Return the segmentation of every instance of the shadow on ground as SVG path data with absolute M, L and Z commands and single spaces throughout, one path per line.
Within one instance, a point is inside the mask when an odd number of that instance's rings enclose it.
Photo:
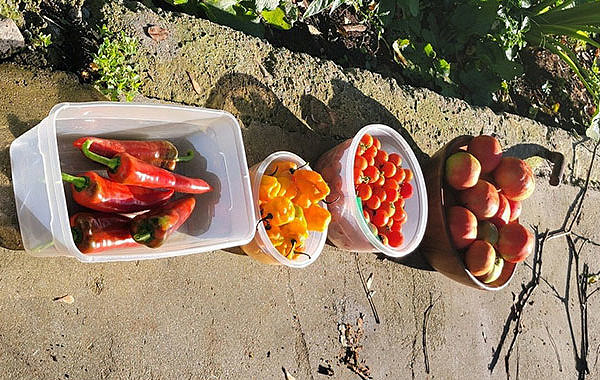
M 310 94 L 305 94 L 300 100 L 301 114 L 302 120 L 296 117 L 267 85 L 251 75 L 236 73 L 229 73 L 219 79 L 209 95 L 206 106 L 212 108 L 225 110 L 235 115 L 241 121 L 248 163 L 252 165 L 259 162 L 275 151 L 286 150 L 296 153 L 310 162 L 315 162 L 321 155 L 341 142 L 354 136 L 356 132 L 366 125 L 377 123 L 388 125 L 400 133 L 410 145 L 420 162 L 424 162 L 429 157 L 421 150 L 401 123 L 381 104 L 365 95 L 350 83 L 339 80 L 332 81 L 334 94 L 327 105 Z M 431 266 L 416 252 L 403 258 L 391 260 L 415 268 L 431 270 Z M 229 253 L 241 254 L 240 249 L 229 249 Z M 383 259 L 390 259 L 383 255 L 379 255 Z

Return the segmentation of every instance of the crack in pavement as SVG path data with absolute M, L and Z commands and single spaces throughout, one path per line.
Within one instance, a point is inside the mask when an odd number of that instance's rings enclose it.
M 294 291 L 291 285 L 291 271 L 288 267 L 287 271 L 288 275 L 287 288 L 288 286 L 288 304 L 292 312 L 293 323 L 296 334 L 296 343 L 295 345 L 296 357 L 298 364 L 298 369 L 304 372 L 307 379 L 314 380 L 311 369 L 309 353 L 308 347 L 305 339 L 305 335 L 296 308 L 296 303 Z

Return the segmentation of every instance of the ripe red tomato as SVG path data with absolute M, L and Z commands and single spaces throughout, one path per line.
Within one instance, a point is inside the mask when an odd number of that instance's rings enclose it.
M 354 167 L 354 182 L 356 186 L 365 182 L 365 179 L 363 171 L 360 168 Z
M 398 190 L 390 188 L 385 188 L 385 186 L 384 184 L 384 189 L 386 193 L 386 201 L 390 202 L 391 203 L 395 202 L 399 199 L 400 195 Z
M 391 178 L 386 178 L 383 187 L 386 189 L 392 189 L 396 190 L 400 188 L 399 187 L 398 183 L 395 179 Z
M 381 165 L 387 162 L 388 160 L 388 156 L 386 152 L 382 150 L 378 150 L 377 155 L 376 153 L 375 160 L 376 164 Z
M 377 150 L 380 150 L 381 149 L 381 145 L 380 141 L 377 138 L 373 138 L 373 146 L 375 146 Z
M 371 221 L 375 226 L 380 227 L 384 226 L 388 223 L 389 217 L 386 213 L 380 210 L 377 210 Z
M 402 168 L 398 167 L 396 172 L 394 176 L 392 177 L 398 184 L 402 184 L 405 180 L 405 172 Z
M 387 195 L 385 191 L 382 187 L 373 187 L 373 195 L 378 197 L 381 202 L 382 202 L 386 201 L 387 197 Z
M 368 184 L 363 183 L 363 184 L 358 185 L 357 191 L 357 195 L 361 198 L 363 202 L 368 200 L 372 195 L 372 190 L 370 185 Z
M 367 223 L 370 223 L 370 215 L 368 211 L 364 209 L 363 210 L 363 217 Z
M 399 197 L 397 201 L 395 203 L 396 208 L 404 208 L 405 202 L 405 200 L 401 197 Z
M 386 162 L 384 163 L 383 163 L 380 169 L 383 174 L 386 178 L 390 178 L 394 176 L 396 174 L 397 168 L 395 165 L 390 162 Z
M 405 182 L 409 182 L 412 181 L 413 177 L 413 173 L 412 170 L 408 169 L 404 169 L 405 175 Z
M 407 215 L 405 211 L 402 207 L 397 207 L 396 205 L 396 211 L 392 217 L 397 222 L 405 222 L 407 218 Z
M 373 145 L 373 138 L 368 134 L 364 134 L 366 135 L 363 135 L 360 141 L 360 145 L 361 145 L 365 146 L 365 150 Z
M 365 203 L 368 208 L 372 210 L 377 210 L 380 206 L 381 204 L 381 200 L 376 196 L 371 196 L 367 202 Z
M 397 221 L 393 219 L 392 220 L 394 221 L 391 227 L 390 226 L 390 231 L 401 231 L 402 227 L 402 223 Z
M 363 154 L 363 156 L 367 157 L 369 156 L 375 158 L 377 154 L 378 150 L 375 146 L 372 145 L 372 146 L 367 149 Z
M 402 184 L 400 191 L 400 195 L 405 199 L 412 197 L 413 193 L 413 188 L 411 184 L 407 182 L 406 182 Z
M 385 213 L 388 217 L 392 217 L 394 215 L 395 211 L 395 207 L 392 203 L 385 201 L 387 202 L 382 202 L 382 203 L 378 211 L 381 211 Z
M 380 173 L 378 169 L 374 166 L 369 166 L 363 171 L 363 175 L 368 178 L 368 183 L 374 183 L 379 179 L 380 175 Z
M 393 153 L 388 155 L 388 161 L 395 165 L 395 166 L 400 167 L 402 162 L 402 159 L 400 155 L 396 153 Z
M 395 248 L 399 247 L 403 244 L 404 240 L 404 238 L 401 232 L 399 231 L 391 231 L 386 235 L 388 239 L 388 241 L 390 246 Z
M 354 167 L 358 167 L 362 170 L 366 169 L 368 166 L 367 158 L 366 160 L 363 156 L 357 155 L 355 156 Z

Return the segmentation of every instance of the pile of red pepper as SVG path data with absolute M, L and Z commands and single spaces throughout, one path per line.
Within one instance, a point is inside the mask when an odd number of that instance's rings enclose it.
M 158 247 L 189 218 L 195 206 L 195 198 L 191 196 L 170 200 L 174 193 L 201 194 L 211 191 L 212 187 L 202 179 L 190 178 L 172 172 L 178 162 L 190 161 L 194 155 L 192 150 L 184 156 L 179 156 L 177 148 L 170 142 L 165 140 L 144 141 L 122 140 L 112 140 L 93 137 L 82 137 L 73 143 L 86 157 L 107 167 L 108 179 L 90 170 L 78 176 L 62 173 L 62 179 L 71 184 L 72 195 L 75 202 L 96 212 L 80 212 L 71 216 L 70 223 L 75 244 L 82 253 L 95 253 L 113 249 L 124 248 L 142 244 L 152 248 Z M 132 218 L 120 214 L 136 213 L 146 211 Z

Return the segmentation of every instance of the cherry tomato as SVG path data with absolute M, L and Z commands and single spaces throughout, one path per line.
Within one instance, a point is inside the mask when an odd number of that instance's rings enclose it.
M 397 168 L 397 170 L 395 174 L 392 178 L 399 184 L 401 184 L 404 182 L 405 178 L 405 171 L 401 168 Z
M 363 214 L 364 220 L 368 223 L 370 223 L 370 215 L 368 211 L 367 213 L 367 211 L 363 209 Z
M 395 207 L 392 203 L 385 201 L 387 202 L 382 202 L 378 211 L 381 211 L 385 213 L 388 217 L 392 217 L 394 215 L 395 211 Z
M 399 231 L 391 231 L 386 235 L 388 239 L 388 241 L 390 246 L 396 248 L 396 247 L 400 247 L 403 243 L 404 242 L 404 238 L 401 232 Z
M 385 177 L 382 175 L 380 175 L 379 179 L 375 182 L 375 186 L 376 185 L 380 187 L 384 187 L 383 186 L 385 182 Z
M 380 227 L 384 226 L 388 223 L 389 217 L 386 213 L 381 210 L 377 210 L 371 221 L 375 226 Z
M 368 183 L 372 183 L 376 182 L 379 178 L 380 177 L 380 173 L 378 169 L 374 166 L 369 166 L 363 171 L 363 175 L 368 178 Z
M 373 146 L 375 146 L 377 150 L 380 150 L 381 149 L 381 145 L 380 141 L 376 138 L 373 138 Z
M 375 158 L 376 156 L 378 151 L 376 147 L 374 146 L 370 146 L 363 154 L 364 157 L 369 156 Z
M 365 146 L 365 148 L 368 148 L 372 146 L 373 144 L 373 138 L 368 134 L 364 134 L 366 135 L 363 135 L 360 141 L 360 144 Z
M 378 233 L 378 235 L 381 235 L 386 236 L 387 234 L 390 230 L 387 224 L 381 227 L 377 227 Z
M 377 155 L 376 153 L 375 160 L 376 164 L 381 165 L 387 162 L 388 160 L 388 156 L 386 152 L 382 150 L 378 150 Z
M 407 215 L 404 209 L 400 207 L 396 207 L 396 211 L 392 217 L 397 222 L 401 222 L 406 221 L 407 217 Z
M 402 223 L 393 219 L 392 220 L 394 221 L 390 228 L 390 231 L 401 231 L 402 229 Z
M 395 165 L 390 162 L 386 162 L 384 163 L 383 163 L 380 169 L 383 174 L 386 178 L 390 178 L 394 176 L 396 174 L 397 168 Z
M 397 209 L 400 208 L 404 208 L 405 202 L 405 200 L 401 197 L 400 196 L 396 202 L 395 201 L 395 206 Z
M 367 161 L 367 165 L 370 166 L 375 166 L 375 161 L 374 157 L 370 156 L 363 156 Z
M 396 190 L 400 188 L 399 187 L 398 183 L 395 179 L 391 178 L 386 178 L 385 181 L 384 186 L 383 184 L 384 189 L 392 189 Z
M 405 175 L 405 182 L 409 182 L 412 181 L 413 177 L 413 172 L 409 169 L 404 169 Z
M 364 176 L 363 172 L 360 168 L 354 167 L 354 184 L 357 185 L 358 185 L 364 182 Z
M 392 153 L 388 155 L 388 161 L 395 165 L 395 166 L 400 167 L 402 162 L 402 159 L 400 155 L 396 153 Z
M 366 160 L 363 156 L 357 155 L 355 156 L 354 167 L 358 167 L 362 170 L 366 169 L 368 167 L 367 158 Z
M 369 209 L 373 210 L 377 210 L 380 206 L 381 204 L 381 200 L 376 196 L 371 196 L 367 202 L 366 201 L 366 205 Z
M 413 193 L 413 188 L 411 184 L 407 182 L 403 183 L 400 189 L 400 195 L 405 199 L 412 197 Z
M 391 216 L 388 220 L 388 223 L 386 225 L 386 230 L 391 230 L 391 228 L 394 223 L 394 221 L 392 217 Z
M 382 202 L 386 201 L 387 197 L 387 195 L 385 191 L 382 187 L 375 187 L 371 190 L 373 190 L 373 195 L 379 198 L 380 201 Z
M 379 234 L 378 237 L 380 241 L 381 241 L 383 245 L 388 245 L 389 243 L 388 244 L 388 239 L 386 235 Z
M 384 189 L 386 193 L 386 201 L 391 202 L 391 203 L 395 202 L 399 199 L 400 195 L 398 190 L 390 188 L 385 188 L 385 184 L 384 187 Z
M 368 200 L 372 195 L 372 190 L 370 185 L 364 183 L 357 186 L 357 195 L 361 198 L 363 202 Z

